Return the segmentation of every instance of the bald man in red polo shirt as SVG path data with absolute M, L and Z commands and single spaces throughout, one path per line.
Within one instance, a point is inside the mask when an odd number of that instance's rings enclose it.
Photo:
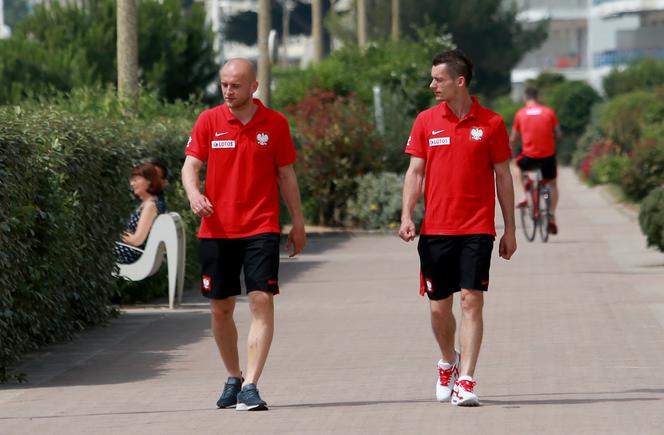
M 525 90 L 524 97 L 525 106 L 515 114 L 510 143 L 514 145 L 521 137 L 522 151 L 516 158 L 516 175 L 521 191 L 521 198 L 516 207 L 525 207 L 527 203 L 526 196 L 526 180 L 521 172 L 540 168 L 543 179 L 551 185 L 551 214 L 548 225 L 549 233 L 555 235 L 559 231 L 555 219 L 555 212 L 559 198 L 559 192 L 556 181 L 557 175 L 557 165 L 555 140 L 562 137 L 561 129 L 554 110 L 540 103 L 538 99 L 538 90 L 530 86 Z
M 221 87 L 225 103 L 202 113 L 194 126 L 185 151 L 186 157 L 182 172 L 182 179 L 193 213 L 202 218 L 199 232 L 202 273 L 201 292 L 211 303 L 212 329 L 219 352 L 229 376 L 217 404 L 218 408 L 234 408 L 238 410 L 267 410 L 267 403 L 261 399 L 256 386 L 266 361 L 274 332 L 274 313 L 273 296 L 279 293 L 278 277 L 280 232 L 279 219 L 279 188 L 292 220 L 292 227 L 288 236 L 287 248 L 292 247 L 291 258 L 303 249 L 306 239 L 297 180 L 293 167 L 296 156 L 287 120 L 283 115 L 266 107 L 252 96 L 258 87 L 255 68 L 247 59 L 231 59 L 220 70 Z M 236 325 L 233 318 L 236 296 L 240 295 L 240 272 L 243 268 L 252 318 L 248 336 L 247 369 L 243 376 L 238 358 Z M 200 193 L 200 171 L 207 161 L 205 191 Z
M 416 231 L 412 216 L 424 183 L 425 213 L 418 245 L 421 267 L 420 294 L 427 294 L 430 305 L 432 328 L 442 356 L 437 365 L 436 399 L 461 406 L 478 406 L 480 402 L 476 393 L 474 375 L 482 339 L 484 293 L 488 290 L 490 260 L 496 233 L 494 223 L 495 196 L 497 192 L 505 226 L 499 245 L 499 255 L 508 261 L 516 250 L 513 185 L 509 165 L 511 152 L 506 128 L 501 116 L 481 106 L 469 93 L 468 86 L 472 77 L 472 62 L 457 49 L 437 54 L 433 59 L 431 88 L 439 105 L 419 113 L 412 129 L 405 151 L 410 157 L 410 164 L 404 179 L 402 216 L 399 236 L 407 242 L 415 239 Z M 453 294 L 460 292 L 462 317 L 460 328 L 460 353 L 455 350 L 456 320 L 452 312 Z

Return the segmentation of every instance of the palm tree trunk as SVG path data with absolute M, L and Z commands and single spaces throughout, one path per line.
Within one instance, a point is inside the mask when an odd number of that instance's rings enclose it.
M 366 5 L 365 0 L 357 0 L 357 26 L 358 46 L 363 50 L 366 46 L 367 39 L 366 28 Z
M 288 52 L 288 42 L 290 31 L 290 20 L 291 0 L 282 0 L 282 55 L 280 58 L 280 63 L 282 67 L 289 67 Z
M 322 0 L 312 0 L 312 32 L 313 52 L 313 56 L 312 60 L 315 65 L 321 62 L 323 55 L 323 42 L 322 19 Z
M 391 36 L 393 40 L 398 41 L 400 37 L 400 16 L 399 18 L 400 10 L 400 0 L 392 0 L 392 4 L 391 27 Z
M 118 94 L 120 99 L 131 103 L 135 102 L 138 95 L 138 56 L 137 7 L 136 0 L 117 0 L 117 54 L 118 76 Z
M 268 40 L 269 34 L 271 27 L 271 9 L 270 0 L 259 0 L 258 29 L 258 46 L 259 50 L 258 65 L 258 78 L 259 86 L 258 91 L 260 100 L 266 105 L 270 105 L 270 64 Z

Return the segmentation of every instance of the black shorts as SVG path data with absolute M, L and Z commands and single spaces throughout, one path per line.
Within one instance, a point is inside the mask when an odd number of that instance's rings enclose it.
M 421 274 L 420 295 L 426 293 L 431 300 L 442 300 L 463 288 L 467 289 L 487 291 L 489 284 L 489 274 L 491 255 L 495 238 L 491 235 L 481 234 L 475 235 L 442 236 L 432 235 L 421 235 L 418 244 L 418 250 L 421 266 Z
M 555 155 L 543 158 L 533 158 L 521 154 L 516 157 L 516 163 L 522 171 L 533 170 L 539 168 L 542 173 L 543 180 L 553 180 L 557 178 L 557 163 Z
M 250 237 L 231 239 L 200 239 L 200 256 L 202 269 L 201 278 L 201 292 L 203 296 L 212 299 L 224 299 L 241 294 L 240 270 L 244 269 L 245 284 L 248 292 L 257 290 L 271 292 L 275 295 L 279 293 L 278 279 L 280 235 L 276 233 L 265 233 Z

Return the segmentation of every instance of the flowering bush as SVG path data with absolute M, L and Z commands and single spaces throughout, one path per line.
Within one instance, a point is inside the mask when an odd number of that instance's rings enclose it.
M 592 175 L 592 167 L 594 162 L 599 159 L 607 156 L 611 154 L 614 149 L 614 147 L 611 143 L 607 142 L 598 142 L 593 144 L 589 151 L 581 161 L 579 168 L 582 174 L 585 179 L 590 180 Z
M 305 199 L 304 207 L 309 219 L 324 225 L 341 225 L 345 218 L 345 210 L 348 199 L 354 195 L 357 187 L 357 177 L 370 172 L 379 171 L 382 165 L 381 153 L 383 145 L 376 134 L 363 105 L 357 102 L 352 96 L 340 97 L 333 93 L 314 89 L 307 94 L 299 103 L 287 106 L 286 110 L 293 118 L 296 131 L 296 140 L 300 145 L 297 167 Z

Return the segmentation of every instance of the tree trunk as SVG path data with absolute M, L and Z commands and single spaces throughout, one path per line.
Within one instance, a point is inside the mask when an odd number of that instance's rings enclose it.
M 120 99 L 133 104 L 138 96 L 138 58 L 137 7 L 136 0 L 117 0 L 117 54 L 118 76 L 118 94 Z
M 258 76 L 259 88 L 258 87 L 259 99 L 268 107 L 270 103 L 270 64 L 268 40 L 269 34 L 271 27 L 271 9 L 270 0 L 259 0 L 258 27 L 258 47 L 259 51 L 258 64 Z
M 322 17 L 322 0 L 312 0 L 312 31 L 313 53 L 312 63 L 317 64 L 321 62 L 323 55 L 323 40 Z
M 280 59 L 280 63 L 282 67 L 289 67 L 288 52 L 288 42 L 290 31 L 290 12 L 292 5 L 290 0 L 282 0 L 282 55 Z
M 394 41 L 398 41 L 400 37 L 400 0 L 392 0 L 392 4 L 391 27 L 391 36 Z
M 363 50 L 366 46 L 367 39 L 366 30 L 366 5 L 365 0 L 357 0 L 357 26 L 358 46 Z

